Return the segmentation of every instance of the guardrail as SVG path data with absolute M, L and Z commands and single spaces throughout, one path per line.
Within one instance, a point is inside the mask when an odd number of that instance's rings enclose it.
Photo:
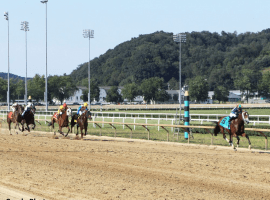
M 134 130 L 135 130 L 135 126 L 141 126 L 145 128 L 148 132 L 148 140 L 150 140 L 150 130 L 146 127 L 151 126 L 155 126 L 160 127 L 166 131 L 167 133 L 167 141 L 169 141 L 169 131 L 164 127 L 176 128 L 183 129 L 184 131 L 189 133 L 188 136 L 188 144 L 190 139 L 190 134 L 189 129 L 195 128 L 198 129 L 204 129 L 209 133 L 211 134 L 211 145 L 213 145 L 213 133 L 210 132 L 209 129 L 213 129 L 216 127 L 214 126 L 204 126 L 184 125 L 180 125 L 158 124 L 138 123 L 128 123 L 122 122 L 124 123 L 118 122 L 113 122 L 97 121 L 91 120 L 93 121 L 88 121 L 88 123 L 92 123 L 95 128 L 97 127 L 100 128 L 100 135 L 101 137 L 101 132 L 102 126 L 98 125 L 101 124 L 108 124 L 112 126 L 113 129 L 114 127 L 115 132 L 114 137 L 116 137 L 116 128 L 114 125 L 114 124 L 121 125 L 125 126 L 131 131 L 130 138 L 132 138 L 132 128 L 129 126 L 134 126 Z M 255 131 L 259 133 L 263 136 L 265 137 L 265 150 L 269 149 L 268 148 L 268 139 L 266 135 L 262 132 L 270 132 L 270 129 L 263 129 L 249 128 L 245 128 L 245 130 L 251 131 Z M 39 119 L 39 121 L 46 121 L 46 119 Z M 5 119 L 2 117 L 0 117 L 1 120 Z M 178 133 L 177 135 L 177 141 L 178 139 Z
M 170 113 L 141 113 L 119 112 L 92 112 L 92 117 L 95 118 L 102 118 L 104 122 L 105 117 L 106 118 L 113 119 L 135 119 L 134 124 L 136 120 L 136 119 L 145 120 L 147 124 L 147 120 L 163 120 L 170 121 L 174 122 L 179 119 L 179 113 L 178 115 Z M 209 122 L 218 121 L 220 117 L 224 116 L 228 116 L 230 114 L 190 114 L 190 121 L 197 121 L 201 123 L 202 124 L 205 122 Z M 270 125 L 270 115 L 249 115 L 250 121 L 253 125 L 260 124 L 265 124 Z M 42 118 L 47 119 L 45 120 L 49 121 L 51 117 L 55 112 L 56 111 L 50 111 L 49 114 L 37 114 L 35 115 L 38 120 Z M 0 117 L 6 117 L 7 113 L 7 112 L 2 111 L 1 113 L 0 111 Z M 182 120 L 185 114 L 182 114 Z

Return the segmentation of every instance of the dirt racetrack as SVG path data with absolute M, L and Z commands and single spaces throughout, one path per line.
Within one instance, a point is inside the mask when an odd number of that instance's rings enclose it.
M 72 199 L 80 200 L 85 199 L 213 199 L 270 199 L 270 154 L 238 149 L 234 151 L 228 147 L 222 147 L 199 145 L 188 145 L 172 143 L 102 137 L 87 136 L 84 140 L 73 140 L 71 134 L 70 139 L 53 139 L 51 134 L 33 132 L 26 136 L 20 135 L 9 135 L 6 130 L 0 128 L 0 199 L 14 199 L 28 198 L 61 200 Z

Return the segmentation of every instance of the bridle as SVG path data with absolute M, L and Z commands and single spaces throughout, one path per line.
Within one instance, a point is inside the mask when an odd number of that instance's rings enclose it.
M 247 124 L 249 124 L 249 117 L 248 113 L 245 111 L 243 112 L 242 113 L 242 117 L 243 121 Z M 243 117 L 245 116 L 244 113 L 246 113 L 247 114 L 247 118 Z

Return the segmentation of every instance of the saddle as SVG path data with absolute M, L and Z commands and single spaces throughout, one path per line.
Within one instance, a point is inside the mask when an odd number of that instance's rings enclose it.
M 227 129 L 230 129 L 230 117 L 228 116 L 226 117 L 225 117 L 221 120 L 220 125 L 221 126 Z
M 59 112 L 55 112 L 53 116 L 53 117 L 56 121 L 58 118 L 57 118 L 59 114 L 57 113 Z
M 13 119 L 13 112 L 10 112 L 8 115 L 9 118 L 12 119 Z

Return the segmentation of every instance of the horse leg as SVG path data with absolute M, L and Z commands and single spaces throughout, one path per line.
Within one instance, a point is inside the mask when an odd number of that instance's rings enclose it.
M 228 143 L 229 141 L 226 137 L 226 135 L 223 127 L 222 126 L 221 131 L 223 135 L 223 137 Z
M 81 133 L 81 139 L 83 139 L 83 126 L 80 127 Z
M 237 140 L 237 149 L 239 147 L 239 143 L 240 139 L 238 135 L 236 136 Z
M 67 137 L 70 131 L 69 125 L 67 128 L 68 128 L 68 131 L 66 135 L 64 136 Z
M 249 143 L 249 151 L 251 148 L 251 143 L 249 137 L 246 133 L 244 133 L 240 136 L 245 137 L 246 137 Z
M 84 127 L 85 127 L 85 137 L 87 133 L 87 127 L 88 129 L 87 124 L 88 126 L 87 122 Z
M 11 122 L 8 122 L 9 127 L 9 131 L 10 135 L 12 135 L 11 132 Z
M 233 147 L 231 148 L 235 149 L 234 145 L 233 144 L 233 136 L 229 130 L 230 138 L 229 144 Z
M 63 127 L 59 126 L 59 133 L 64 136 L 64 133 L 62 132 L 62 128 Z

